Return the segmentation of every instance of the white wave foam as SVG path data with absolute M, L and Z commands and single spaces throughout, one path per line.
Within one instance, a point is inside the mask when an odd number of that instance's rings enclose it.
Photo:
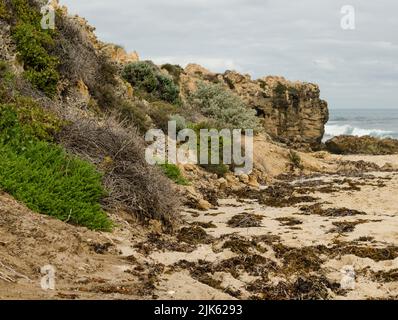
M 378 129 L 365 129 L 361 128 L 353 127 L 349 125 L 326 125 L 325 128 L 325 136 L 331 137 L 343 135 L 363 136 L 370 135 L 368 136 L 381 137 L 392 137 L 398 134 L 396 133 L 391 131 L 387 131 Z

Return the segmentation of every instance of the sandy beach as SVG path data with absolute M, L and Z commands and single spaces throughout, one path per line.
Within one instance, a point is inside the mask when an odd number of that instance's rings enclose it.
M 15 201 L 3 195 L 0 231 L 3 240 L 0 249 L 0 261 L 9 269 L 2 269 L 2 277 L 11 280 L 0 291 L 0 298 L 117 299 L 349 299 L 392 299 L 398 297 L 398 216 L 396 195 L 398 188 L 398 172 L 394 170 L 367 171 L 315 174 L 276 181 L 251 195 L 249 200 L 243 197 L 219 199 L 219 207 L 204 211 L 185 209 L 183 213 L 184 223 L 175 235 L 161 234 L 155 223 L 149 230 L 140 227 L 126 217 L 115 216 L 117 227 L 112 234 L 98 234 L 45 217 L 36 215 L 19 205 L 19 212 L 7 211 L 7 202 L 12 209 Z M 30 266 L 45 264 L 48 254 L 58 270 L 57 291 L 42 291 L 39 284 L 40 275 L 33 272 Z M 328 161 L 364 161 L 375 163 L 382 167 L 387 163 L 398 166 L 398 156 L 332 156 Z M 352 280 L 351 288 L 344 288 L 344 279 Z M 22 223 L 20 214 L 26 217 Z

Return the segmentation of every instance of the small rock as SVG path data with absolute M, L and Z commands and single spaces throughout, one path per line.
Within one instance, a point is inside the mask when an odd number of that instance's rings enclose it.
M 237 185 L 236 184 L 240 181 L 231 173 L 227 173 L 226 175 L 225 173 L 225 178 L 229 184 Z
M 243 174 L 239 176 L 239 179 L 242 183 L 247 184 L 249 183 L 249 176 L 245 174 Z
M 211 205 L 208 201 L 202 199 L 201 198 L 198 202 L 197 206 L 199 210 L 205 211 L 209 210 L 212 206 Z
M 260 184 L 258 182 L 256 177 L 254 176 L 250 176 L 249 179 L 248 185 L 255 188 L 259 188 L 260 186 Z
M 228 187 L 228 183 L 226 179 L 225 178 L 221 178 L 219 179 L 218 180 L 219 186 L 221 190 L 226 189 Z

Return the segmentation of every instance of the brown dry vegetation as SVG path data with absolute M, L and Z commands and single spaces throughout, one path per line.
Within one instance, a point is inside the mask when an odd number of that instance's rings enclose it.
M 95 164 L 104 174 L 103 182 L 108 192 L 107 197 L 103 200 L 104 206 L 110 210 L 118 209 L 134 215 L 142 222 L 148 222 L 153 219 L 161 221 L 167 228 L 173 227 L 178 221 L 177 209 L 180 203 L 172 184 L 158 169 L 147 164 L 143 152 L 145 145 L 142 139 L 135 129 L 123 127 L 118 121 L 111 117 L 108 118 L 101 123 L 92 119 L 80 119 L 76 117 L 66 126 L 58 136 L 58 141 L 69 150 Z

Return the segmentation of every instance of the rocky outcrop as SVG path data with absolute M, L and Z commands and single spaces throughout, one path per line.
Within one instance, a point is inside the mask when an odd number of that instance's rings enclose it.
M 198 65 L 190 64 L 185 69 L 183 73 L 180 77 L 180 82 L 183 95 L 186 95 L 195 90 L 196 84 L 198 80 L 222 84 L 241 97 L 248 106 L 256 110 L 259 117 L 266 132 L 274 139 L 285 143 L 294 147 L 303 148 L 319 149 L 321 145 L 321 141 L 324 134 L 324 126 L 328 120 L 328 109 L 327 102 L 321 99 L 319 87 L 315 84 L 299 82 L 291 82 L 282 77 L 277 77 L 269 76 L 256 80 L 252 80 L 250 75 L 243 75 L 233 71 L 227 71 L 222 74 L 213 73 Z
M 375 137 L 365 136 L 361 137 L 351 136 L 341 136 L 335 137 L 329 140 L 325 143 L 328 151 L 332 153 L 339 154 L 360 154 L 379 155 L 383 155 L 394 154 L 398 153 L 398 140 L 388 138 L 384 139 L 380 139 Z

